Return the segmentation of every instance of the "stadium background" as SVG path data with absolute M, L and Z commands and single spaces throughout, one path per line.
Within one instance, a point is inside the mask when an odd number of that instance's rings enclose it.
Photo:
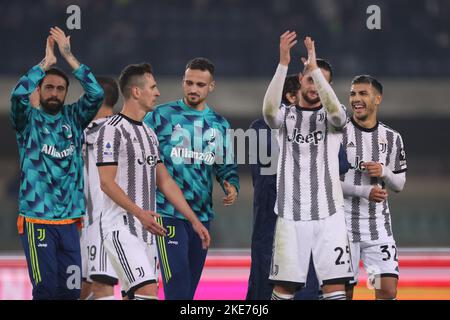
M 263 95 L 277 65 L 279 35 L 287 29 L 297 31 L 301 39 L 308 34 L 315 39 L 318 56 L 326 58 L 333 64 L 335 74 L 334 87 L 341 102 L 348 106 L 349 83 L 355 74 L 369 73 L 378 78 L 385 86 L 384 101 L 379 112 L 379 119 L 401 133 L 406 146 L 408 170 L 405 190 L 400 194 L 390 194 L 393 228 L 398 246 L 407 252 L 445 252 L 450 245 L 450 118 L 450 4 L 449 0 L 387 1 L 343 0 L 317 0 L 313 1 L 277 0 L 244 1 L 232 0 L 151 0 L 98 0 L 94 1 L 21 0 L 0 2 L 0 134 L 1 138 L 0 159 L 0 254 L 20 254 L 22 249 L 16 232 L 18 176 L 18 155 L 15 137 L 8 118 L 10 92 L 19 77 L 43 58 L 49 26 L 57 25 L 66 28 L 66 8 L 73 3 L 81 8 L 81 30 L 70 30 L 73 52 L 80 61 L 90 66 L 96 75 L 104 74 L 116 76 L 126 64 L 148 61 L 153 65 L 161 94 L 160 103 L 181 97 L 181 79 L 186 61 L 197 56 L 206 56 L 215 63 L 217 88 L 210 98 L 210 105 L 229 120 L 233 128 L 247 129 L 252 121 L 260 117 Z M 248 165 L 240 165 L 241 189 L 239 200 L 233 207 L 225 208 L 220 203 L 222 195 L 217 185 L 215 189 L 215 207 L 218 216 L 212 225 L 213 249 L 237 249 L 249 253 L 252 225 L 252 188 Z M 381 30 L 370 30 L 366 27 L 367 7 L 374 4 L 381 8 Z M 301 56 L 307 54 L 300 42 L 294 49 L 290 72 L 299 72 Z M 77 83 L 72 80 L 67 101 L 74 101 L 82 91 Z M 71 71 L 60 58 L 58 66 Z M 433 251 L 428 248 L 442 248 Z

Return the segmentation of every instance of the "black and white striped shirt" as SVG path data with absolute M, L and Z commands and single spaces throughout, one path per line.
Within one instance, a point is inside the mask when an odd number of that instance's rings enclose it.
M 156 135 L 147 125 L 129 118 L 122 114 L 114 116 L 101 128 L 96 142 L 95 149 L 97 160 L 97 166 L 112 165 L 117 165 L 116 182 L 135 204 L 145 210 L 155 211 L 156 203 L 155 193 L 156 189 L 156 166 L 159 161 L 158 141 Z M 126 211 L 105 194 L 103 212 L 101 220 L 103 233 L 116 230 L 118 225 L 125 225 L 129 230 L 131 234 L 146 242 L 150 243 L 154 241 L 153 236 L 145 230 L 138 219 L 132 214 Z
M 341 177 L 342 183 L 350 183 L 356 186 L 367 187 L 371 190 L 371 186 L 377 185 L 384 188 L 385 184 L 382 178 L 370 177 L 367 173 L 362 165 L 363 162 L 379 162 L 396 175 L 400 174 L 404 175 L 407 169 L 406 158 L 403 141 L 401 135 L 396 131 L 380 122 L 378 122 L 374 128 L 370 129 L 359 126 L 352 118 L 348 123 L 344 130 L 342 143 L 346 151 L 348 160 L 351 164 L 351 168 L 346 174 Z M 345 196 L 344 200 L 347 226 L 351 240 L 356 242 L 360 241 L 375 240 L 385 240 L 392 238 L 392 228 L 389 207 L 387 199 L 380 203 L 370 201 L 364 197 L 349 196 Z
M 84 144 L 83 149 L 84 171 L 84 190 L 86 202 L 87 212 L 84 218 L 84 227 L 91 226 L 95 220 L 99 219 L 102 211 L 103 201 L 103 193 L 100 186 L 98 171 L 96 164 L 96 158 L 94 152 L 94 145 L 101 127 L 107 120 L 107 118 L 103 118 L 92 121 L 84 131 Z
M 278 141 L 280 148 L 277 176 L 277 200 L 275 206 L 275 212 L 281 217 L 295 221 L 304 220 L 319 220 L 330 216 L 343 209 L 343 197 L 339 177 L 339 167 L 338 154 L 341 140 L 342 132 L 331 125 L 325 109 L 321 106 L 311 109 L 282 105 L 277 114 L 277 118 L 282 117 L 278 135 Z

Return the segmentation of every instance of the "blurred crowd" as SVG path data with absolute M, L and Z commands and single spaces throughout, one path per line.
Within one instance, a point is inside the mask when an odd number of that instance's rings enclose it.
M 341 0 L 248 0 L 244 1 L 232 0 L 98 0 L 94 1 L 58 0 L 16 1 L 0 1 L 0 31 L 3 47 L 0 53 L 0 69 L 2 74 L 18 75 L 43 56 L 46 35 L 51 25 L 65 26 L 67 17 L 66 8 L 75 3 L 81 8 L 81 31 L 71 30 L 73 46 L 79 57 L 101 73 L 116 73 L 127 63 L 147 60 L 154 64 L 158 75 L 178 75 L 188 59 L 194 56 L 205 56 L 214 60 L 220 75 L 248 77 L 271 75 L 278 55 L 276 45 L 279 35 L 286 29 L 296 30 L 300 36 L 311 35 L 316 39 L 318 53 L 331 61 L 339 75 L 346 76 L 364 72 L 396 77 L 411 76 L 428 76 L 445 77 L 450 75 L 450 0 L 391 1 Z M 367 6 L 377 4 L 381 10 L 381 30 L 367 30 Z M 296 53 L 301 54 L 301 46 L 297 46 Z

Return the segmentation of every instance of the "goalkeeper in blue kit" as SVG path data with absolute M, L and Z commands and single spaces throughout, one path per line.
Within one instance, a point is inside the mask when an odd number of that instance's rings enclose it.
M 26 256 L 30 279 L 33 286 L 33 299 L 79 299 L 81 284 L 81 259 L 79 237 L 77 227 L 85 213 L 85 204 L 83 186 L 83 163 L 82 159 L 83 131 L 95 116 L 103 100 L 103 91 L 88 67 L 79 63 L 72 53 L 70 46 L 70 36 L 66 36 L 59 27 L 50 28 L 50 34 L 47 39 L 45 58 L 37 65 L 30 69 L 26 75 L 22 76 L 12 93 L 10 119 L 16 134 L 20 161 L 19 216 L 17 225 Z M 62 56 L 72 68 L 74 76 L 78 79 L 85 92 L 76 103 L 64 105 L 69 83 L 67 75 L 59 69 L 52 67 L 57 61 L 54 51 L 55 42 Z M 39 94 L 40 104 L 37 108 L 31 107 L 30 96 L 36 88 Z

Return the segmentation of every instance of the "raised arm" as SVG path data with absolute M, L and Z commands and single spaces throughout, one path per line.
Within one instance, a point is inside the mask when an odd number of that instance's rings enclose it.
M 83 130 L 90 123 L 95 116 L 103 101 L 104 93 L 102 88 L 97 81 L 94 75 L 86 65 L 82 64 L 76 59 L 71 50 L 70 40 L 70 36 L 66 36 L 63 30 L 58 27 L 51 27 L 50 32 L 51 36 L 57 44 L 61 54 L 70 66 L 72 67 L 74 76 L 79 81 L 85 92 L 75 104 L 71 105 L 72 111 L 77 121 Z
M 302 61 L 305 66 L 305 73 L 310 72 L 316 86 L 321 102 L 329 116 L 330 122 L 335 128 L 342 128 L 346 123 L 347 118 L 345 110 L 339 101 L 335 93 L 329 83 L 324 76 L 317 64 L 315 46 L 315 44 L 310 37 L 305 37 L 304 43 L 308 53 L 308 59 L 302 58 Z
M 279 112 L 280 104 L 281 106 L 283 88 L 287 72 L 291 57 L 290 56 L 290 50 L 297 42 L 295 32 L 286 31 L 280 38 L 280 60 L 274 76 L 271 81 L 266 92 L 263 103 L 263 115 L 266 123 L 273 129 L 278 128 L 281 126 L 283 120 Z
M 41 80 L 45 77 L 45 72 L 57 62 L 54 52 L 54 40 L 51 36 L 47 36 L 46 45 L 45 57 L 40 63 L 29 70 L 26 75 L 25 75 L 20 78 L 18 83 L 13 90 L 11 96 L 11 108 L 10 119 L 14 129 L 19 133 L 23 131 L 27 123 L 28 116 L 31 110 L 30 100 L 30 96 L 36 88 Z

